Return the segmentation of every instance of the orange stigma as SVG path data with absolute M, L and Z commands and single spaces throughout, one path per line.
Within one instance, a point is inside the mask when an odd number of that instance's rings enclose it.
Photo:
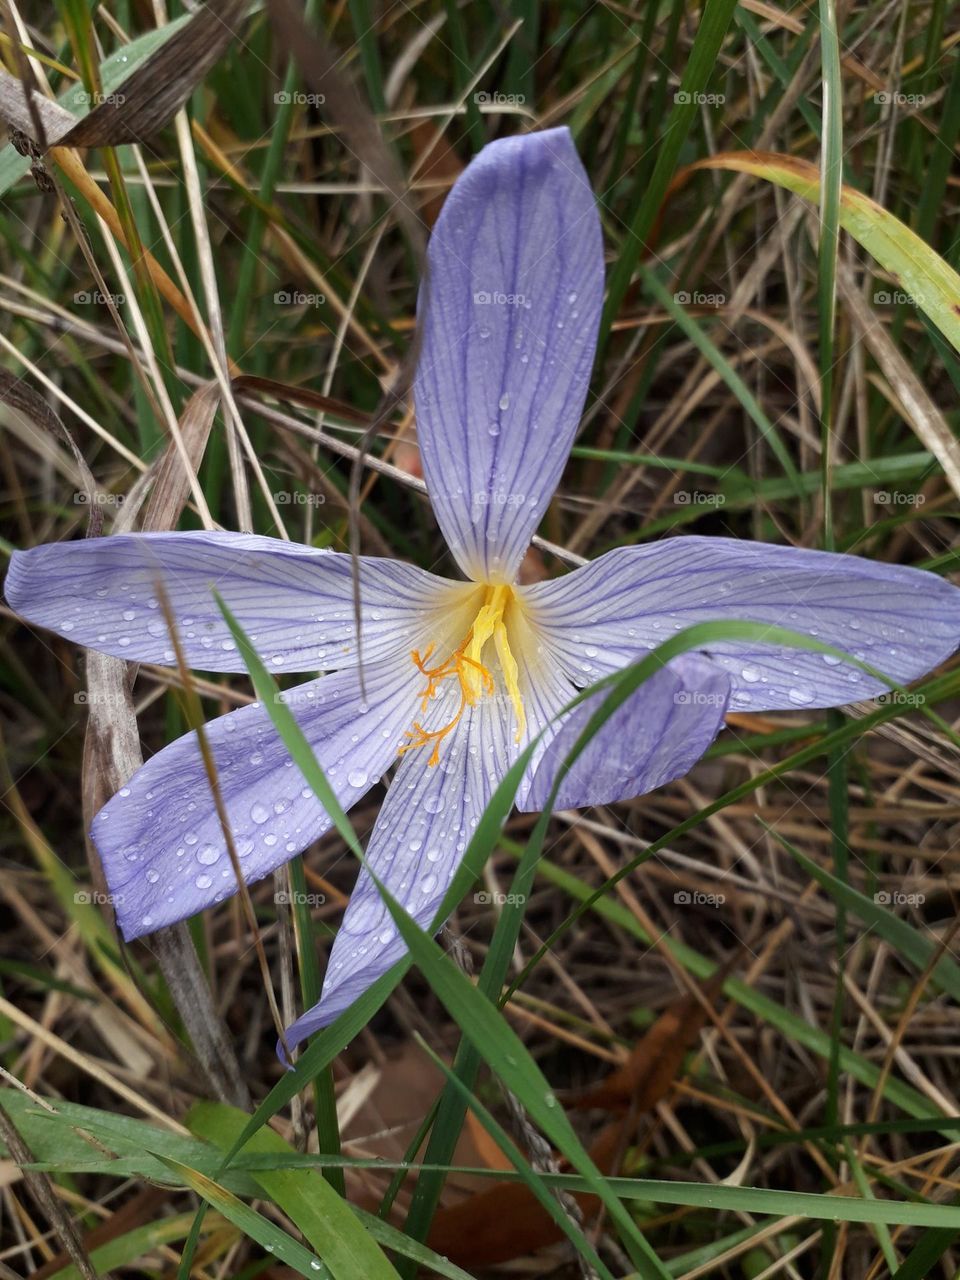
M 428 680 L 421 697 L 421 710 L 424 714 L 444 681 L 455 678 L 459 684 L 460 702 L 454 717 L 439 729 L 427 730 L 417 720 L 405 736 L 411 740 L 400 746 L 399 754 L 432 744 L 427 766 L 434 767 L 439 763 L 440 744 L 453 730 L 462 718 L 465 708 L 475 706 L 483 695 L 492 695 L 496 688 L 493 674 L 480 660 L 487 641 L 493 638 L 507 691 L 514 707 L 517 725 L 516 742 L 521 740 L 525 725 L 525 716 L 518 685 L 518 669 L 508 641 L 504 611 L 514 596 L 510 586 L 487 586 L 482 605 L 462 644 L 443 662 L 435 666 L 427 666 L 436 648 L 432 642 L 423 653 L 412 651 L 411 658 L 418 671 Z

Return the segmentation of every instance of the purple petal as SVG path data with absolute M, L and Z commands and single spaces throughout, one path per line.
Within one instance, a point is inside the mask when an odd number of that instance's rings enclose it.
M 730 692 L 730 678 L 708 659 L 693 655 L 680 655 L 643 683 L 613 713 L 585 747 L 561 781 L 553 806 L 560 809 L 610 803 L 644 794 L 688 772 L 710 746 L 721 727 Z M 605 688 L 591 695 L 570 714 L 559 733 L 552 739 L 536 772 L 524 807 L 531 810 L 544 808 L 559 769 L 611 691 Z
M 430 927 L 482 814 L 493 793 L 521 749 L 515 741 L 515 724 L 509 699 L 501 691 L 467 709 L 453 733 L 441 745 L 439 763 L 433 768 L 427 766 L 428 747 L 404 754 L 371 835 L 366 857 L 372 870 L 423 929 Z M 291 1047 L 335 1019 L 407 951 L 369 874 L 362 869 L 332 948 L 320 1001 L 287 1029 L 287 1043 Z M 536 689 L 531 686 L 531 671 L 522 652 L 517 654 L 526 715 L 525 743 L 538 734 L 552 716 L 574 696 L 575 690 L 557 673 L 538 666 Z M 445 696 L 423 719 L 426 728 L 435 728 L 447 722 L 456 711 L 457 697 Z
M 92 828 L 124 937 L 131 939 L 187 917 L 237 891 L 237 885 L 195 733 L 173 742 L 148 761 L 97 815 Z M 329 829 L 331 821 L 287 752 L 262 704 L 254 704 L 218 718 L 206 725 L 206 735 L 217 766 L 218 781 L 246 883 L 257 881 L 298 853 Z M 415 713 L 419 692 L 407 662 L 394 662 L 364 669 L 366 703 L 362 702 L 357 671 L 335 673 L 294 688 L 282 695 L 300 724 L 342 806 L 350 807 L 377 781 L 394 758 Z
M 168 594 L 188 664 L 207 671 L 244 672 L 244 664 L 211 591 L 219 591 L 262 656 L 277 671 L 331 670 L 356 664 L 356 648 L 350 556 L 250 534 L 202 531 L 148 534 L 128 534 L 46 545 L 14 553 L 4 586 L 8 602 L 22 617 L 88 647 L 131 660 L 169 664 L 176 660 L 155 589 L 159 578 Z M 360 560 L 364 661 L 374 661 L 418 646 L 425 623 L 431 626 L 450 584 L 415 567 L 397 562 L 364 557 Z
M 688 536 L 644 546 L 616 549 L 563 578 L 524 589 L 530 615 L 539 627 L 543 640 L 571 678 L 585 685 L 633 661 L 681 629 L 702 621 L 744 620 L 801 631 L 866 662 L 898 683 L 906 683 L 933 669 L 960 646 L 960 590 L 936 574 L 852 556 L 726 539 Z M 760 642 L 723 641 L 709 645 L 709 655 L 732 679 L 730 710 L 751 711 L 841 705 L 885 693 L 887 686 L 832 656 Z
M 603 259 L 600 223 L 590 185 L 567 128 L 560 128 L 491 143 L 466 169 L 447 198 L 428 245 L 429 275 L 420 299 L 423 342 L 415 383 L 417 426 L 425 476 L 438 522 L 462 570 L 476 581 L 511 581 L 558 482 L 572 443 L 588 387 L 603 296 Z

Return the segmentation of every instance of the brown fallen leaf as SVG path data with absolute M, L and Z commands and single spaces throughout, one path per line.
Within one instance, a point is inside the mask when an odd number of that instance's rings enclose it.
M 416 123 L 411 130 L 410 139 L 417 162 L 415 168 L 418 180 L 424 182 L 442 181 L 450 187 L 464 168 L 455 151 L 448 141 L 445 134 L 438 139 L 436 126 L 432 121 L 423 120 Z M 434 224 L 446 197 L 446 190 L 440 190 L 425 200 L 421 208 L 421 217 L 430 228 Z
M 624 1114 L 601 1131 L 589 1149 L 590 1158 L 602 1174 L 610 1174 L 618 1167 L 621 1154 L 631 1139 L 638 1116 L 653 1109 L 667 1095 L 681 1073 L 684 1058 L 707 1020 L 707 1010 L 718 994 L 729 971 L 726 965 L 701 987 L 702 1000 L 692 993 L 669 1005 L 639 1041 L 625 1063 L 612 1072 L 599 1086 L 577 1096 L 570 1104 L 577 1109 L 599 1108 Z M 480 1268 L 506 1262 L 563 1240 L 563 1232 L 525 1185 L 499 1182 L 454 1206 L 443 1208 L 436 1214 L 428 1241 L 429 1247 L 463 1268 Z M 586 1192 L 573 1195 L 585 1215 L 599 1208 L 598 1198 Z

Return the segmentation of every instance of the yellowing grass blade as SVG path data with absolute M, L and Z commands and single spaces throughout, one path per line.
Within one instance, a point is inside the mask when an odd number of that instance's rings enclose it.
M 869 197 L 845 184 L 841 192 L 840 224 L 891 276 L 896 284 L 930 319 L 956 349 L 960 352 L 960 276 L 923 240 L 902 222 Z M 741 151 L 723 153 L 697 162 L 678 173 L 673 185 L 675 190 L 694 171 L 700 169 L 720 169 L 754 175 L 791 191 L 814 204 L 820 202 L 820 175 L 816 166 L 800 158 L 778 153 Z

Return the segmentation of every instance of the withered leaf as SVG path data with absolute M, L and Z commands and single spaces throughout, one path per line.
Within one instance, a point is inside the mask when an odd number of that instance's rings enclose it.
M 120 90 L 109 95 L 79 121 L 70 112 L 5 72 L 0 72 L 0 115 L 9 127 L 23 134 L 44 151 L 54 146 L 70 147 L 111 146 L 142 142 L 167 124 L 177 112 L 235 36 L 247 6 L 247 0 L 209 0 L 192 19 L 177 30 L 123 82 Z M 36 120 L 42 125 L 43 137 L 37 137 Z

